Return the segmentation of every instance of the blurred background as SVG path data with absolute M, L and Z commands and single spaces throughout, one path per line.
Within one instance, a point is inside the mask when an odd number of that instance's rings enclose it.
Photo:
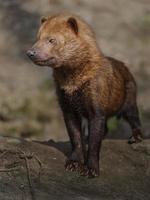
M 22 136 L 22 137 L 42 140 L 53 139 L 57 141 L 67 140 L 68 138 L 55 94 L 54 84 L 51 75 L 51 69 L 47 67 L 41 68 L 36 66 L 26 57 L 25 52 L 35 41 L 37 31 L 39 27 L 41 15 L 51 15 L 55 13 L 67 11 L 80 15 L 88 22 L 95 31 L 98 43 L 102 51 L 107 55 L 114 57 L 123 61 L 128 65 L 136 80 L 138 88 L 138 103 L 145 137 L 150 137 L 150 47 L 150 1 L 148 0 L 75 0 L 0 0 L 0 135 Z M 113 117 L 109 122 L 109 138 L 127 138 L 131 133 L 129 126 L 123 121 L 118 121 Z

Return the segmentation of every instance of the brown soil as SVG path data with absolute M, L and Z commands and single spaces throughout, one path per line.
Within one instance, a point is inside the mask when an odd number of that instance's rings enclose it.
M 67 200 L 110 200 L 114 199 L 118 200 L 130 200 L 128 199 L 139 200 L 143 199 L 146 200 L 150 199 L 149 184 L 150 186 L 150 140 L 146 140 L 141 143 L 132 145 L 133 146 L 128 145 L 126 141 L 118 140 L 105 140 L 103 144 L 101 160 L 101 173 L 99 178 L 91 179 L 80 177 L 76 172 L 65 172 L 64 167 L 66 156 L 70 150 L 69 142 L 55 142 L 51 140 L 47 142 L 31 142 L 20 139 L 7 137 L 0 137 L 0 199 L 7 200 L 27 199 L 38 200 L 62 199 Z

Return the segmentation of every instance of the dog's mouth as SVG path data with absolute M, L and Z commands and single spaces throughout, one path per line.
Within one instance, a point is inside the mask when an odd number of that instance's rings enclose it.
M 53 57 L 50 58 L 45 60 L 39 59 L 33 59 L 33 61 L 36 65 L 43 66 L 51 66 L 56 64 L 56 59 Z

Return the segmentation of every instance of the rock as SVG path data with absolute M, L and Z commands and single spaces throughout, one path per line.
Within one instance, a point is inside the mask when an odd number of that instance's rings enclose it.
M 145 154 L 150 155 L 150 143 L 148 141 L 150 140 L 146 140 L 140 143 L 130 145 L 132 146 L 132 147 L 135 151 L 139 151 L 145 153 Z
M 100 177 L 93 179 L 89 179 L 84 177 L 80 177 L 76 172 L 66 172 L 64 169 L 64 164 L 67 156 L 70 150 L 70 146 L 68 142 L 55 142 L 52 140 L 46 142 L 30 141 L 9 137 L 0 137 L 0 199 L 6 200 L 13 199 L 30 199 L 47 200 L 51 199 L 56 200 L 60 199 L 69 200 L 112 200 L 110 199 L 123 200 L 130 199 L 137 200 L 143 199 L 147 200 L 150 199 L 149 187 L 150 183 L 150 156 L 143 149 L 149 148 L 150 140 L 147 140 L 140 144 L 131 146 L 127 144 L 127 141 L 123 140 L 104 140 L 101 155 L 101 164 L 100 171 L 101 169 Z M 11 170 L 3 173 L 1 169 Z

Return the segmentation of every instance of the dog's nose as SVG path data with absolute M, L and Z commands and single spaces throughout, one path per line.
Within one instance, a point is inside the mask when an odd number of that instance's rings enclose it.
M 36 56 L 36 51 L 33 49 L 29 49 L 26 53 L 28 57 L 33 58 Z

